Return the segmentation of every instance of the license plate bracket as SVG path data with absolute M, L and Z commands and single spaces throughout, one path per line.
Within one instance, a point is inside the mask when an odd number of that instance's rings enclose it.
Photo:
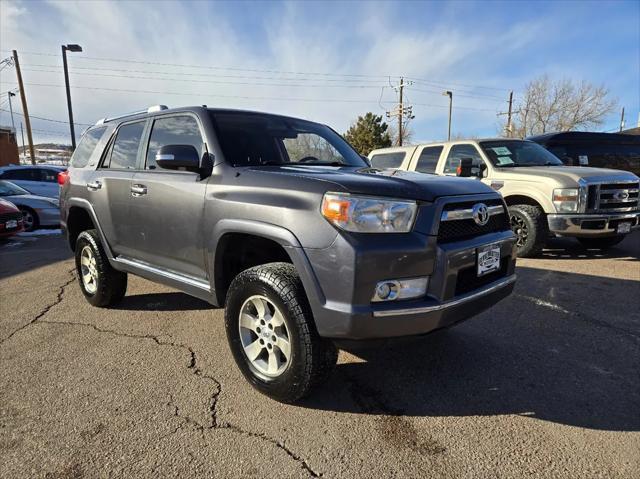
M 501 251 L 500 244 L 489 244 L 491 245 L 484 246 L 477 249 L 477 276 L 480 277 L 500 269 L 501 263 Z
M 10 229 L 17 228 L 18 224 L 17 220 L 10 220 L 5 223 L 5 227 L 6 229 Z

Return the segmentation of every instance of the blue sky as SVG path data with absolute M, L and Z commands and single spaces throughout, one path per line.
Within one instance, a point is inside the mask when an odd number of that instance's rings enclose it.
M 49 2 L 0 0 L 0 58 L 8 57 L 12 48 L 20 53 L 31 115 L 64 121 L 67 117 L 60 57 L 61 43 L 80 43 L 85 52 L 69 54 L 75 121 L 92 124 L 96 119 L 158 103 L 171 105 L 202 104 L 279 112 L 325 122 L 343 132 L 358 115 L 371 111 L 382 115 L 396 97 L 388 82 L 397 83 L 399 76 L 420 79 L 405 89 L 415 117 L 411 125 L 415 140 L 441 139 L 446 135 L 447 100 L 440 92 L 446 89 L 454 91 L 453 133 L 459 135 L 496 135 L 500 120 L 495 113 L 506 110 L 508 91 L 514 89 L 516 101 L 527 82 L 545 73 L 554 79 L 566 78 L 605 84 L 626 110 L 627 126 L 636 126 L 640 109 L 640 1 L 618 2 L 326 2 Z M 65 141 L 68 135 L 65 124 L 33 119 L 34 135 L 38 141 Z M 15 70 L 7 67 L 0 72 L 0 93 L 15 87 Z M 619 111 L 608 118 L 602 130 L 617 128 Z M 0 110 L 0 124 L 10 124 L 8 113 Z M 6 96 L 0 96 L 0 109 L 7 109 Z

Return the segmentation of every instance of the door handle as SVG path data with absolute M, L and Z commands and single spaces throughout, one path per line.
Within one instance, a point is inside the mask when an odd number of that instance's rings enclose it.
M 139 184 L 135 184 L 131 186 L 131 190 L 132 196 L 141 196 L 147 194 L 147 188 L 145 185 Z
M 95 191 L 101 188 L 102 187 L 102 183 L 99 181 L 96 181 L 92 182 L 88 182 L 86 185 L 86 186 L 88 190 Z

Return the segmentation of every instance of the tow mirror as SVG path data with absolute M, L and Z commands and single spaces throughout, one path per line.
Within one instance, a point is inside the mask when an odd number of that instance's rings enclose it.
M 199 155 L 195 147 L 191 145 L 164 145 L 157 152 L 155 158 L 157 164 L 160 168 L 175 170 L 198 171 L 200 167 L 200 160 Z
M 460 163 L 456 171 L 456 175 L 459 177 L 469 177 L 473 176 L 473 158 L 461 158 Z

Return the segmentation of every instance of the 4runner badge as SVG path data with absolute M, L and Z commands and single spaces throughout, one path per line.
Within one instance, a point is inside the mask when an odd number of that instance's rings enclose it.
M 478 203 L 473 206 L 472 211 L 472 215 L 475 222 L 480 226 L 486 225 L 489 220 L 489 212 L 487 206 L 483 203 Z

